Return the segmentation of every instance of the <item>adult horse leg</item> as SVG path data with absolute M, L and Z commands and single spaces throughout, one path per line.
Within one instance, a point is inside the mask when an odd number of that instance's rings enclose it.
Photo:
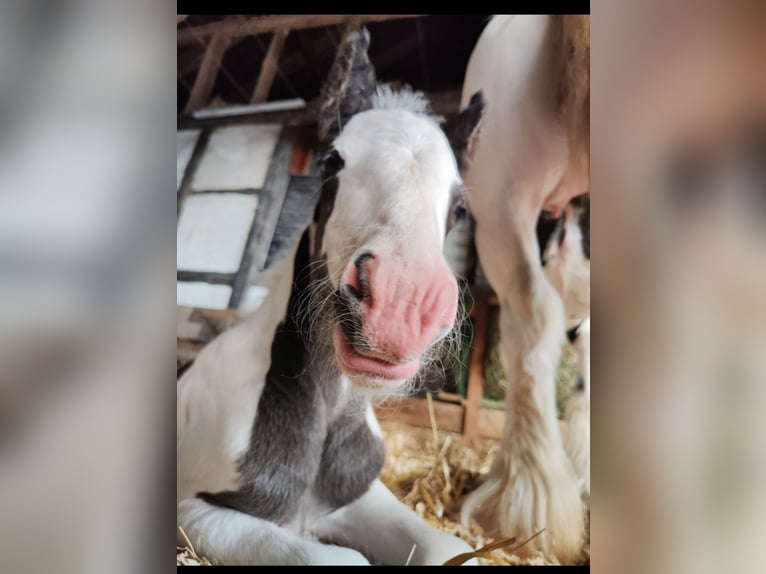
M 576 475 L 582 482 L 582 487 L 585 492 L 590 493 L 590 350 L 590 321 L 588 317 L 578 328 L 574 344 L 578 357 L 578 377 L 576 387 L 567 407 L 568 430 L 566 444 L 566 450 L 574 467 Z
M 574 469 L 565 451 L 558 425 L 555 401 L 555 376 L 565 332 L 565 318 L 562 300 L 545 276 L 541 265 L 534 227 L 535 219 L 520 214 L 505 226 L 507 235 L 503 238 L 506 248 L 498 261 L 496 227 L 477 225 L 476 240 L 479 257 L 498 296 L 501 306 L 501 344 L 507 362 L 508 378 L 506 393 L 507 411 L 501 449 L 484 484 L 465 501 L 462 513 L 464 524 L 473 516 L 503 536 L 514 536 L 521 540 L 545 528 L 544 532 L 517 551 L 527 555 L 538 549 L 566 564 L 576 561 L 580 554 L 584 537 L 584 512 Z

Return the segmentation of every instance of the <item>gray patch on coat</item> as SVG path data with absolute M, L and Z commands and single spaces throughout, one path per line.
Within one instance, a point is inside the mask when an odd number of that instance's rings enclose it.
M 308 231 L 301 240 L 294 266 L 294 282 L 287 315 L 278 328 L 272 344 L 271 365 L 259 403 L 248 449 L 239 462 L 239 489 L 214 493 L 201 492 L 196 495 L 208 503 L 229 508 L 281 524 L 293 518 L 299 510 L 304 494 L 313 487 L 322 501 L 336 508 L 355 500 L 367 490 L 381 470 L 384 456 L 382 442 L 372 434 L 365 420 L 366 400 L 358 398 L 350 403 L 341 414 L 330 420 L 340 398 L 341 373 L 335 361 L 333 346 L 327 331 L 306 335 L 301 328 L 300 309 L 311 284 L 323 286 L 311 294 L 323 301 L 328 288 L 326 261 L 309 257 Z M 333 312 L 332 306 L 315 312 Z
M 347 409 L 330 424 L 325 442 L 315 488 L 318 499 L 332 508 L 337 509 L 352 502 L 364 494 L 379 474 L 384 464 L 385 452 L 382 440 L 373 434 L 364 416 L 368 401 L 352 401 Z

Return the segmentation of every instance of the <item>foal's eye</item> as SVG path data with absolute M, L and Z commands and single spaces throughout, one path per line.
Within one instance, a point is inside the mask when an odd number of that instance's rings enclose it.
M 328 153 L 321 158 L 320 163 L 323 171 L 328 175 L 338 173 L 344 166 L 344 161 L 337 150 L 331 149 Z
M 453 208 L 453 217 L 456 222 L 462 221 L 466 219 L 468 215 L 468 211 L 463 203 L 458 203 Z
M 448 218 L 447 231 L 448 231 L 457 224 L 469 219 L 470 214 L 467 203 L 464 197 L 460 197 L 452 202 Z

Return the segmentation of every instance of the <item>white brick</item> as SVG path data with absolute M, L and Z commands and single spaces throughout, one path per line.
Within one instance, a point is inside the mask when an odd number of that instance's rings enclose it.
M 235 193 L 189 195 L 183 202 L 177 232 L 177 268 L 192 271 L 204 271 L 230 273 L 238 270 L 258 201 L 257 196 Z
M 215 309 L 226 309 L 232 292 L 232 288 L 226 285 L 215 285 L 202 282 L 177 282 L 177 305 L 195 307 Z
M 270 162 L 281 130 L 281 125 L 249 125 L 218 128 L 212 132 L 202 159 L 196 171 L 191 187 L 196 191 L 213 190 L 230 190 L 263 187 Z

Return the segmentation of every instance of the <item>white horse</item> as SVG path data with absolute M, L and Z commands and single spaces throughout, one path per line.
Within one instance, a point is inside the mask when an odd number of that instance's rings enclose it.
M 584 509 L 580 491 L 589 489 L 589 311 L 590 302 L 589 217 L 589 183 L 589 23 L 587 17 L 503 16 L 491 19 L 470 57 L 463 89 L 463 105 L 469 109 L 486 99 L 486 114 L 463 173 L 468 191 L 468 203 L 476 223 L 476 246 L 480 262 L 501 303 L 501 342 L 508 369 L 507 414 L 501 450 L 485 483 L 466 500 L 463 507 L 463 521 L 475 517 L 491 532 L 524 538 L 544 528 L 544 532 L 519 551 L 540 551 L 565 563 L 578 560 L 584 540 Z M 560 435 L 555 406 L 555 377 L 565 333 L 569 329 L 580 355 L 580 381 L 569 410 L 569 434 L 566 445 Z
M 319 120 L 320 138 L 329 150 L 323 161 L 322 192 L 314 217 L 294 253 L 276 264 L 269 278 L 269 299 L 243 323 L 212 341 L 178 382 L 177 441 L 177 520 L 199 553 L 220 564 L 278 564 L 440 564 L 454 555 L 472 550 L 466 542 L 431 527 L 401 502 L 377 478 L 384 461 L 383 441 L 369 399 L 406 391 L 453 328 L 458 304 L 458 285 L 441 252 L 453 205 L 458 205 L 463 185 L 450 143 L 420 94 L 377 88 L 367 53 L 369 34 L 365 31 L 351 33 L 341 46 L 325 90 Z M 471 126 L 464 126 L 455 133 L 472 133 Z

